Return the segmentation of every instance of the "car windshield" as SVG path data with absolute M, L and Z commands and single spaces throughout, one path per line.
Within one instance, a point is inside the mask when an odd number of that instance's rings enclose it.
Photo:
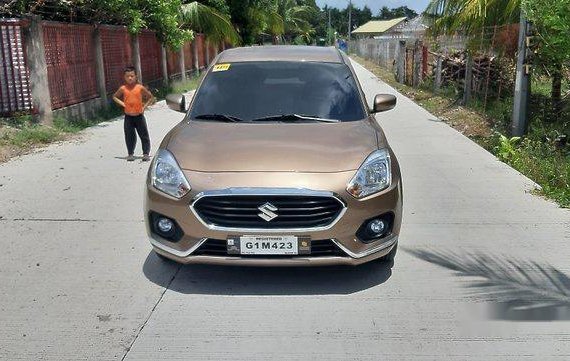
M 227 121 L 228 117 L 245 121 L 261 120 L 265 118 L 275 118 L 274 121 L 285 121 L 293 119 L 299 121 L 318 121 L 310 118 L 332 119 L 340 121 L 352 121 L 364 119 L 366 115 L 356 83 L 350 70 L 346 64 L 302 62 L 273 62 L 248 62 L 225 64 L 219 64 L 207 75 L 198 91 L 190 114 L 190 118 L 211 121 Z

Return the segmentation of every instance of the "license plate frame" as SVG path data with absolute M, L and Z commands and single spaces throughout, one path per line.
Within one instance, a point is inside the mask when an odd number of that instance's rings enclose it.
M 288 256 L 309 255 L 311 252 L 311 246 L 310 237 L 305 236 L 283 235 L 241 235 L 239 236 L 230 236 L 227 240 L 227 251 L 228 255 L 259 256 Z

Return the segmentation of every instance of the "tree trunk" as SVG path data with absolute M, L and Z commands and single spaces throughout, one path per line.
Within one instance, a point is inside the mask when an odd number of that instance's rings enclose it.
M 562 110 L 562 66 L 557 64 L 552 74 L 552 89 L 551 94 L 552 108 L 553 114 L 552 119 L 557 120 Z

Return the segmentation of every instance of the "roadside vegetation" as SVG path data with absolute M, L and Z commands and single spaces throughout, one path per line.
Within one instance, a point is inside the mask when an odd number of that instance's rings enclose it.
M 194 75 L 190 77 L 183 81 L 179 81 L 181 80 L 171 82 L 168 86 L 166 86 L 155 88 L 149 88 L 157 100 L 163 100 L 167 94 L 176 93 L 186 93 L 193 90 L 197 88 L 203 74 L 202 72 L 200 75 Z
M 54 117 L 53 126 L 45 126 L 33 122 L 31 115 L 17 115 L 7 118 L 0 118 L 0 163 L 4 162 L 13 157 L 25 154 L 41 146 L 49 144 L 58 141 L 71 139 L 73 135 L 86 128 L 111 119 L 120 115 L 120 110 L 113 107 L 99 111 L 93 119 L 87 120 L 83 120 L 69 121 L 61 117 Z
M 403 94 L 409 97 L 436 116 L 476 142 L 493 154 L 500 160 L 508 164 L 540 185 L 540 194 L 556 201 L 563 207 L 570 208 L 570 148 L 565 139 L 565 135 L 570 133 L 570 109 L 566 109 L 561 120 L 547 121 L 542 113 L 533 113 L 528 134 L 525 138 L 508 137 L 512 113 L 512 99 L 498 101 L 488 106 L 486 112 L 483 106 L 475 101 L 468 107 L 460 106 L 455 89 L 445 88 L 438 93 L 434 93 L 432 84 L 426 82 L 418 89 L 397 82 L 391 72 L 370 61 L 354 56 L 352 57 L 360 63 L 364 65 L 376 75 Z M 532 102 L 540 102 L 543 96 L 538 89 L 549 92 L 548 79 L 536 79 L 532 86 L 534 90 Z M 570 92 L 570 82 L 563 83 L 563 88 Z
M 475 102 L 469 106 L 475 111 L 475 121 L 488 127 L 484 134 L 467 134 L 499 158 L 538 183 L 542 188 L 542 193 L 555 200 L 563 207 L 570 207 L 570 151 L 567 139 L 570 135 L 570 36 L 570 0 L 431 0 L 425 14 L 432 19 L 431 35 L 463 33 L 475 41 L 485 28 L 519 23 L 522 13 L 531 24 L 527 41 L 530 50 L 525 60 L 532 67 L 531 80 L 531 91 L 528 133 L 522 138 L 508 136 L 511 132 L 510 127 L 513 99 L 509 97 L 499 100 L 485 108 Z M 448 112 L 450 107 L 443 104 L 433 104 L 433 99 L 423 100 L 418 101 L 430 110 L 455 126 L 453 122 L 445 119 L 441 112 Z M 484 48 L 493 46 L 493 41 L 483 41 L 476 45 Z M 453 106 L 461 112 L 467 111 L 460 107 Z M 457 99 L 444 94 L 442 98 Z M 429 89 L 417 91 L 430 93 Z

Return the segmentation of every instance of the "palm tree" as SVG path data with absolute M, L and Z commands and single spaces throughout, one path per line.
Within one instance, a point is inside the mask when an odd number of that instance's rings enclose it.
M 301 0 L 272 0 L 267 3 L 265 8 L 256 8 L 251 10 L 256 13 L 251 18 L 256 18 L 263 22 L 262 30 L 273 36 L 273 42 L 276 43 L 286 40 L 291 41 L 295 36 L 300 36 L 308 43 L 315 32 L 309 21 L 310 17 L 315 13 L 315 7 L 307 5 Z
M 211 7 L 205 5 L 197 1 L 186 4 L 183 4 L 181 10 L 181 20 L 183 27 L 191 29 L 197 32 L 203 33 L 208 41 L 215 44 L 226 43 L 236 45 L 240 43 L 240 38 L 230 19 L 229 15 L 222 13 Z
M 276 12 L 282 20 L 283 24 L 283 35 L 291 40 L 295 36 L 301 36 L 306 42 L 310 42 L 311 38 L 315 32 L 308 19 L 314 14 L 315 8 L 312 7 L 296 0 L 276 0 L 276 6 L 277 4 Z
M 468 34 L 475 34 L 480 33 L 483 28 L 498 25 L 507 25 L 519 22 L 521 5 L 521 0 L 431 0 L 425 12 L 425 14 L 432 18 L 434 22 L 430 30 L 435 34 L 448 33 L 454 33 L 458 31 Z
M 431 0 L 425 12 L 433 21 L 430 31 L 433 35 L 453 33 L 459 31 L 469 35 L 479 34 L 487 27 L 497 26 L 519 23 L 521 11 L 523 4 L 522 0 Z M 561 92 L 563 61 L 557 60 L 555 55 L 564 53 L 565 45 L 561 43 L 562 47 L 556 48 L 555 54 L 546 52 L 546 59 L 542 59 L 542 63 L 550 70 L 552 79 L 552 97 L 554 114 L 559 114 L 561 110 Z M 555 18 L 561 11 L 555 5 L 559 2 L 555 0 L 550 3 L 534 1 L 528 1 L 524 3 L 527 14 L 532 16 L 530 20 L 541 23 L 545 23 L 550 19 Z M 558 33 L 559 39 L 568 39 L 561 24 L 566 22 L 561 20 L 559 24 L 555 25 L 547 30 Z M 553 13 L 546 16 L 544 15 L 545 9 L 551 9 Z M 548 47 L 548 41 L 543 41 Z

